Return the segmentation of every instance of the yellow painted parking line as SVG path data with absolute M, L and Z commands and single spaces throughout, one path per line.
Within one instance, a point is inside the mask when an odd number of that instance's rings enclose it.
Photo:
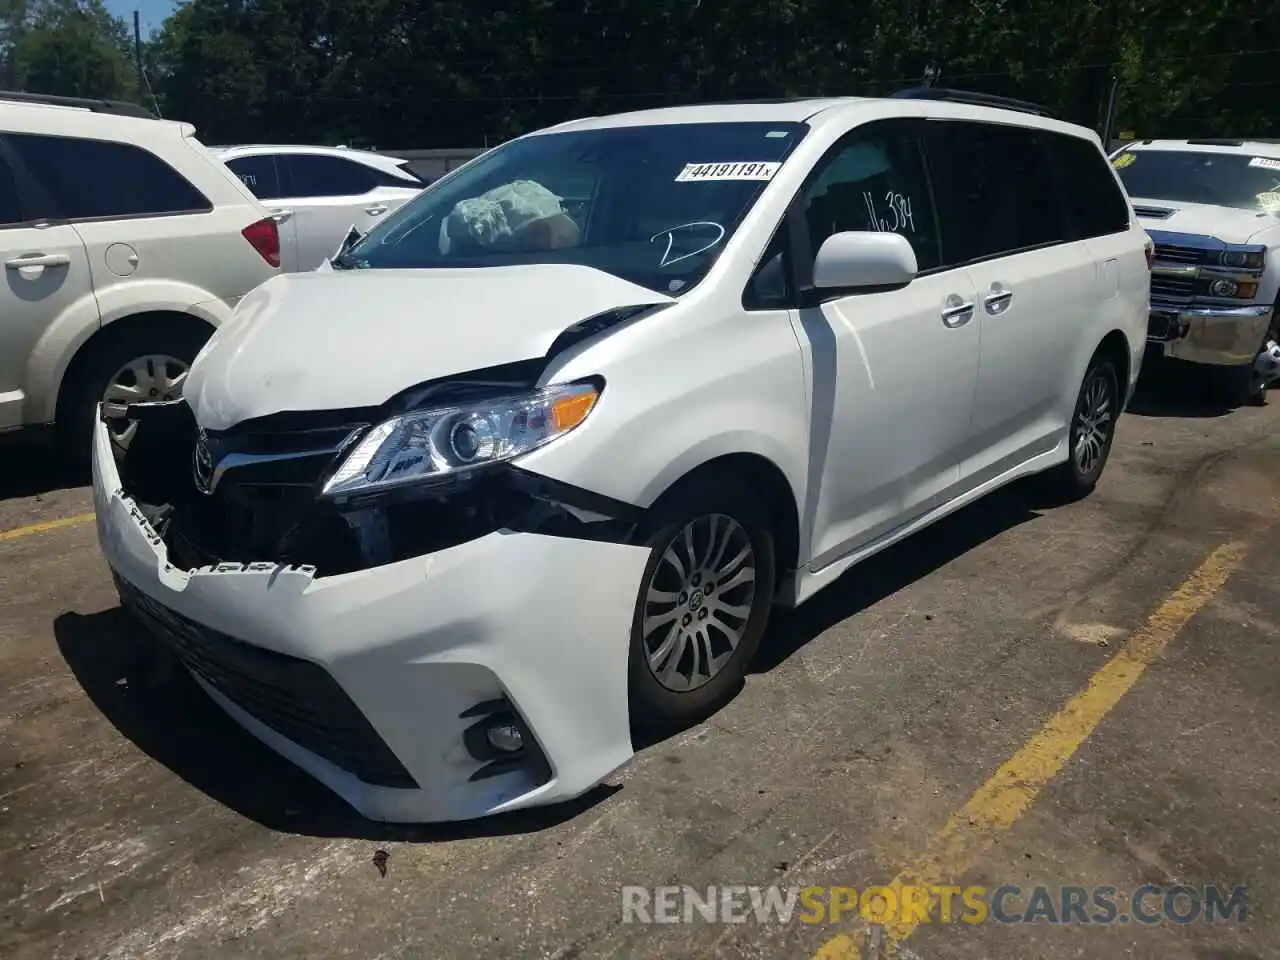
M 92 512 L 34 524 L 5 531 L 0 531 L 0 542 L 9 541 L 66 527 L 86 523 L 94 520 L 96 515 Z
M 1051 718 L 967 801 L 928 842 L 925 851 L 901 871 L 889 886 L 921 885 L 929 887 L 949 883 L 972 867 L 983 854 L 1026 813 L 1044 786 L 1050 781 L 1194 615 L 1218 593 L 1247 553 L 1245 544 L 1233 541 L 1214 550 L 1174 593 L 1167 597 L 1121 650 L 1091 676 L 1088 685 Z M 865 929 L 841 934 L 828 941 L 815 953 L 816 960 L 860 960 Z M 880 932 L 880 948 L 892 956 L 917 927 L 915 918 L 886 923 Z

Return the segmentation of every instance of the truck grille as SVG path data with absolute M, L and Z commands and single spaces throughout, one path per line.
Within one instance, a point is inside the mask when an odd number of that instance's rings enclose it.
M 1154 254 L 1155 260 L 1186 264 L 1200 264 L 1208 262 L 1214 255 L 1212 251 L 1205 250 L 1198 247 L 1157 243 L 1154 248 Z
M 1177 299 L 1186 299 L 1194 295 L 1197 282 L 1195 278 L 1169 277 L 1157 275 L 1152 275 L 1150 290 L 1152 296 Z
M 119 577 L 115 578 L 123 603 L 173 649 L 185 666 L 237 706 L 290 741 L 323 758 L 370 785 L 413 789 L 419 786 L 333 677 L 317 664 L 249 644 L 199 624 L 162 605 Z

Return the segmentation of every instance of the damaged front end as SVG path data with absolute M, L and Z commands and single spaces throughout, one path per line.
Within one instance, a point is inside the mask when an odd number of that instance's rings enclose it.
M 227 563 L 271 563 L 309 566 L 320 577 L 349 573 L 441 551 L 500 530 L 621 543 L 628 543 L 641 513 L 637 508 L 498 462 L 371 492 L 325 493 L 325 487 L 348 454 L 379 424 L 405 411 L 427 405 L 464 404 L 531 389 L 542 364 L 515 364 L 412 389 L 381 407 L 342 411 L 287 412 L 256 418 L 221 431 L 202 430 L 187 402 L 132 405 L 119 413 L 139 422 L 133 440 L 118 465 L 122 483 L 164 542 L 172 565 L 187 570 Z
M 187 402 L 135 405 L 125 412 L 138 423 L 127 451 L 117 459 L 104 421 L 94 433 L 94 497 L 100 541 L 125 605 L 175 654 L 209 696 L 252 734 L 328 786 L 366 817 L 395 823 L 457 820 L 572 799 L 598 783 L 631 757 L 626 672 L 631 618 L 649 550 L 630 542 L 638 517 L 634 509 L 499 462 L 366 492 L 333 490 L 335 478 L 367 439 L 406 410 L 462 404 L 529 386 L 515 367 L 419 388 L 391 405 L 364 411 L 272 414 L 222 431 L 201 431 Z

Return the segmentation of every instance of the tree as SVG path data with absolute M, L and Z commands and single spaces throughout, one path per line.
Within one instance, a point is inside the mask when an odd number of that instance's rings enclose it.
M 477 146 L 572 117 L 685 102 L 799 95 L 879 95 L 919 82 L 927 63 L 942 67 L 941 84 L 1038 101 L 1068 120 L 1099 127 L 1113 75 L 1121 77 L 1120 126 L 1149 135 L 1267 134 L 1276 130 L 1280 80 L 1271 68 L 1280 47 L 1280 23 L 1271 0 L 1022 0 L 861 0 L 592 0 L 189 0 L 163 27 L 152 50 L 164 114 L 195 122 L 205 136 L 224 141 L 271 140 L 370 143 L 383 147 Z
M 129 34 L 125 23 L 111 15 L 100 0 L 5 0 L 0 12 L 3 34 L 0 41 L 7 87 L 48 94 L 130 99 L 136 95 L 136 73 L 130 53 Z

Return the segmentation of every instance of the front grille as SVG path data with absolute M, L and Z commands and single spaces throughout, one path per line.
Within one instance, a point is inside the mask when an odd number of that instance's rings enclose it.
M 1154 256 L 1157 261 L 1165 261 L 1183 264 L 1201 264 L 1206 263 L 1215 258 L 1216 254 L 1212 251 L 1205 250 L 1197 247 L 1172 244 L 1156 243 L 1154 249 Z
M 351 567 L 359 556 L 349 528 L 319 496 L 321 480 L 367 424 L 350 419 L 350 412 L 307 414 L 283 414 L 238 426 L 226 431 L 203 434 L 210 470 L 223 466 L 211 494 L 197 493 L 192 483 L 167 537 L 176 562 L 189 568 L 226 561 L 247 562 L 264 560 L 311 564 L 326 571 Z
M 1150 293 L 1154 297 L 1162 297 L 1178 299 L 1190 298 L 1194 295 L 1197 281 L 1195 278 L 1169 277 L 1156 274 L 1151 277 Z
M 329 673 L 313 662 L 261 648 L 196 623 L 161 604 L 117 576 L 122 601 L 162 639 L 166 640 L 188 669 L 257 720 L 299 746 L 323 758 L 370 785 L 412 789 L 419 786 L 353 702 Z

